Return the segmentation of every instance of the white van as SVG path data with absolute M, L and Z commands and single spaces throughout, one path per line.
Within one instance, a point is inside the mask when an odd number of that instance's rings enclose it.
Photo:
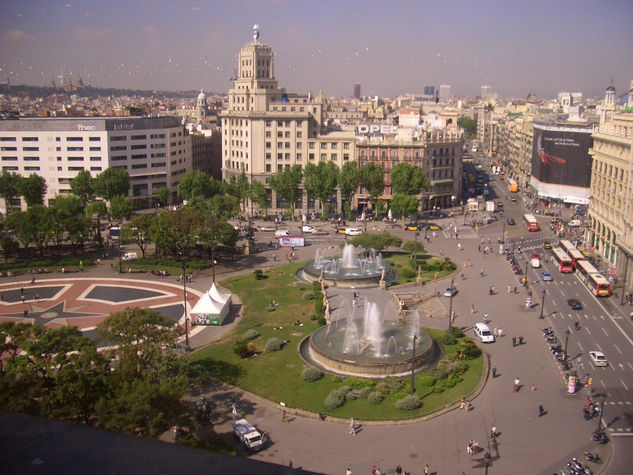
M 127 252 L 122 256 L 122 260 L 125 261 L 129 261 L 134 260 L 138 258 L 138 256 L 136 252 Z
M 362 232 L 362 230 L 358 228 L 354 228 L 348 227 L 349 228 L 345 228 L 345 235 L 352 236 L 360 235 Z
M 276 238 L 283 237 L 292 237 L 292 234 L 287 230 L 279 230 L 275 231 L 275 236 Z
M 474 332 L 479 338 L 482 343 L 490 343 L 495 341 L 495 338 L 488 326 L 483 323 L 478 323 L 475 325 Z
M 581 225 L 581 221 L 576 219 L 572 219 L 574 220 L 570 220 L 568 224 L 569 227 L 578 227 Z

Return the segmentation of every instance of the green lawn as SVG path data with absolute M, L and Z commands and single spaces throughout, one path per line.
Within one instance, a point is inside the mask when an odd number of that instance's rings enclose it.
M 327 375 L 315 382 L 305 382 L 301 377 L 301 372 L 305 366 L 298 353 L 297 346 L 302 339 L 318 328 L 317 321 L 310 319 L 314 312 L 314 300 L 304 300 L 301 295 L 312 290 L 310 284 L 298 282 L 293 275 L 304 263 L 295 263 L 265 271 L 266 278 L 259 280 L 251 273 L 223 281 L 222 285 L 240 296 L 245 307 L 244 316 L 237 325 L 233 334 L 223 341 L 205 348 L 191 355 L 192 360 L 202 365 L 215 377 L 276 402 L 282 401 L 289 406 L 342 417 L 355 417 L 361 419 L 392 419 L 416 417 L 433 412 L 459 400 L 463 396 L 472 392 L 480 381 L 483 367 L 483 356 L 466 362 L 470 368 L 462 375 L 463 381 L 456 386 L 439 393 L 433 392 L 433 388 L 419 385 L 420 375 L 416 375 L 415 394 L 423 398 L 423 406 L 417 411 L 403 411 L 395 409 L 394 402 L 410 393 L 410 378 L 403 378 L 399 381 L 391 381 L 392 385 L 400 389 L 393 389 L 380 404 L 375 405 L 364 399 L 348 400 L 343 406 L 333 410 L 327 410 L 323 403 L 329 392 L 351 382 L 356 389 L 366 385 L 376 385 L 375 381 L 348 378 L 345 382 L 339 377 Z M 249 328 L 257 330 L 261 335 L 252 341 L 258 351 L 258 355 L 245 360 L 239 357 L 233 352 L 233 346 Z M 280 352 L 264 352 L 266 343 L 271 336 L 289 341 Z M 268 303 L 273 299 L 280 304 L 274 311 L 267 311 Z M 457 345 L 444 347 L 445 354 L 455 352 Z M 303 322 L 303 326 L 292 326 L 297 319 Z M 433 336 L 439 335 L 439 331 L 427 330 Z

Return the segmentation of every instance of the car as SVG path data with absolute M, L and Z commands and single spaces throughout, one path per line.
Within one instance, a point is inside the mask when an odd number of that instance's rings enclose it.
M 356 236 L 361 234 L 362 232 L 362 230 L 358 228 L 348 227 L 349 228 L 345 228 L 344 233 L 345 234 L 349 236 Z
M 439 225 L 434 223 L 430 223 L 427 225 L 427 229 L 433 231 L 437 231 L 442 230 L 442 227 Z
M 511 197 L 511 202 L 516 202 L 516 200 L 517 202 L 516 197 Z
M 601 351 L 594 350 L 589 352 L 589 355 L 592 362 L 595 366 L 600 367 L 604 367 L 608 366 L 608 362 L 605 356 Z
M 503 202 L 499 201 L 496 204 L 497 207 L 499 208 L 503 208 L 504 204 L 503 206 Z
M 346 233 L 345 228 L 338 228 L 337 233 L 340 234 L 345 235 Z
M 410 231 L 418 231 L 419 229 L 418 224 L 416 223 L 410 223 L 406 225 L 406 229 Z
M 330 233 L 326 230 L 324 230 L 318 229 L 313 232 L 312 233 L 312 234 L 317 235 L 327 235 Z
M 476 323 L 474 329 L 475 335 L 477 335 L 482 343 L 491 343 L 495 341 L 495 337 L 486 324 L 482 323 Z
M 273 232 L 275 231 L 275 227 L 274 226 L 270 226 L 262 225 L 264 226 L 260 226 L 258 230 L 261 232 Z
M 541 277 L 544 282 L 550 282 L 554 280 L 549 272 L 541 272 Z
M 508 225 L 514 225 L 516 224 L 514 219 L 512 218 L 508 218 L 507 223 L 508 221 Z
M 490 222 L 497 222 L 498 220 L 497 216 L 495 216 L 493 215 L 488 218 Z
M 443 295 L 446 297 L 453 297 L 457 292 L 457 291 L 456 287 L 452 286 L 454 287 L 447 287 L 445 290 Z
M 523 270 L 519 267 L 517 265 L 517 267 L 513 269 L 514 274 L 517 275 L 521 275 L 523 274 Z
M 578 300 L 574 298 L 567 300 L 567 304 L 574 310 L 582 310 L 582 305 L 579 300 Z
M 548 241 L 544 241 L 542 244 L 542 247 L 546 249 L 550 249 L 552 248 L 552 244 Z

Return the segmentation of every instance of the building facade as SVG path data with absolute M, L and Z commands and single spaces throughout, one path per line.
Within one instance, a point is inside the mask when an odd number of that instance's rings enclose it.
M 269 206 L 275 212 L 287 207 L 267 184 L 271 176 L 296 164 L 304 168 L 309 163 L 317 164 L 321 161 L 332 161 L 340 167 L 346 162 L 354 159 L 354 133 L 337 131 L 328 127 L 326 117 L 328 106 L 325 96 L 321 93 L 315 99 L 309 94 L 302 95 L 288 92 L 279 86 L 274 73 L 274 55 L 271 47 L 260 42 L 256 33 L 252 42 L 244 46 L 239 53 L 237 78 L 228 94 L 228 108 L 221 112 L 222 138 L 222 172 L 224 180 L 244 173 L 249 181 L 257 180 L 263 183 L 269 194 Z M 304 212 L 319 206 L 318 200 L 310 200 L 305 192 L 296 207 Z M 337 193 L 335 209 L 340 212 L 342 208 L 340 193 Z
M 157 198 L 157 190 L 163 186 L 171 190 L 172 198 L 176 198 L 177 185 L 184 175 L 191 170 L 191 138 L 177 117 L 131 118 L 86 118 L 26 118 L 0 121 L 0 159 L 3 171 L 13 172 L 25 176 L 35 173 L 45 179 L 48 186 L 45 203 L 59 195 L 70 194 L 70 182 L 80 171 L 87 170 L 94 176 L 111 167 L 125 168 L 130 176 L 130 196 L 136 208 L 152 206 Z M 13 205 L 23 207 L 20 202 Z

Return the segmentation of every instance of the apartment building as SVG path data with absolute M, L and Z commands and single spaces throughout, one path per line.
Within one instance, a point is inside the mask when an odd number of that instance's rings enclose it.
M 330 127 L 326 118 L 328 111 L 328 103 L 323 93 L 316 95 L 290 93 L 279 87 L 274 71 L 274 55 L 271 47 L 260 42 L 258 30 L 253 36 L 253 41 L 244 46 L 239 52 L 237 76 L 228 94 L 228 108 L 221 112 L 222 136 L 222 172 L 224 180 L 244 173 L 249 181 L 258 180 L 268 189 L 270 209 L 277 211 L 287 206 L 267 184 L 271 176 L 294 165 L 299 165 L 303 168 L 309 163 L 316 164 L 320 161 L 332 161 L 340 167 L 346 162 L 354 159 L 354 132 L 337 131 Z M 305 192 L 296 207 L 304 213 L 319 206 L 318 200 L 310 200 Z M 337 192 L 335 209 L 341 212 L 342 208 L 340 193 Z
M 2 170 L 16 173 L 25 176 L 35 173 L 43 177 L 48 185 L 45 202 L 70 192 L 70 182 L 80 171 L 87 170 L 94 176 L 111 167 L 125 168 L 130 176 L 130 196 L 136 208 L 152 206 L 157 197 L 156 192 L 160 187 L 168 187 L 175 199 L 178 182 L 191 168 L 191 139 L 177 117 L 122 118 L 86 118 L 27 118 L 0 121 L 0 159 Z M 23 206 L 21 202 L 14 206 Z M 3 207 L 6 211 L 6 202 Z

